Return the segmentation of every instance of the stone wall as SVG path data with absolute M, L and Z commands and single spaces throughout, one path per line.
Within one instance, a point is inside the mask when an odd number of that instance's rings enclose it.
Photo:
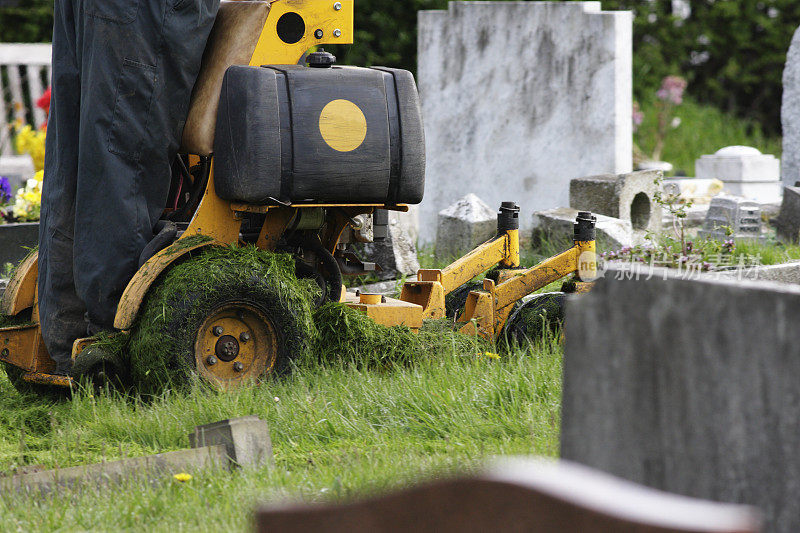
M 427 140 L 427 172 L 426 197 L 420 207 L 420 241 L 431 242 L 435 239 L 437 213 L 471 191 L 496 209 L 502 201 L 516 201 L 524 209 L 521 218 L 528 225 L 533 211 L 568 206 L 571 178 L 603 173 L 631 172 L 632 132 L 631 116 L 632 96 L 632 17 L 630 12 L 601 12 L 600 2 L 451 2 L 448 10 L 419 12 L 418 72 Z

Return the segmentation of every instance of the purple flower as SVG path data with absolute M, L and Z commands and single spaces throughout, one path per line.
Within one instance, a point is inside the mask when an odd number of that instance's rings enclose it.
M 634 102 L 633 105 L 632 115 L 633 127 L 634 132 L 638 131 L 638 127 L 643 123 L 644 119 L 644 113 L 642 112 L 638 102 Z
M 4 204 L 10 202 L 13 197 L 11 186 L 8 178 L 6 177 L 0 176 L 0 204 Z
M 685 79 L 679 76 L 668 76 L 663 79 L 661 87 L 656 94 L 659 99 L 666 102 L 669 102 L 675 105 L 680 105 L 683 100 L 683 94 L 688 85 Z

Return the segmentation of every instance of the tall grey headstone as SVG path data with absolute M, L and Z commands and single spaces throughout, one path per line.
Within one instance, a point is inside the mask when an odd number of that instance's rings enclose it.
M 507 200 L 517 201 L 526 213 L 568 205 L 571 178 L 603 173 L 623 174 L 632 170 L 632 17 L 630 12 L 603 12 L 599 2 L 450 2 L 447 10 L 419 12 L 418 75 L 426 132 L 427 160 L 426 198 L 420 206 L 420 241 L 434 241 L 437 213 L 471 190 L 492 206 Z M 522 216 L 523 224 L 529 224 L 529 216 Z
M 783 130 L 782 181 L 785 186 L 794 186 L 800 179 L 800 27 L 794 35 L 787 57 L 783 78 L 782 126 Z
M 566 313 L 562 438 L 562 458 L 597 468 L 629 480 L 669 492 L 716 501 L 754 505 L 764 512 L 767 532 L 800 532 L 800 345 L 797 341 L 797 318 L 800 314 L 800 287 L 777 283 L 714 279 L 656 271 L 650 279 L 645 271 L 639 279 L 622 270 L 608 272 L 588 296 L 568 302 Z

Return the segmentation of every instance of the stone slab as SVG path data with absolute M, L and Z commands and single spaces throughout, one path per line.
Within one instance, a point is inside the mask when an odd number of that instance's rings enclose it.
M 721 149 L 712 155 L 704 155 L 696 161 L 696 178 L 701 179 L 718 179 L 724 182 L 763 182 L 780 181 L 780 160 L 773 155 L 763 154 L 756 148 L 743 146 L 732 146 Z
M 558 208 L 534 213 L 533 218 L 532 240 L 534 244 L 546 239 L 564 243 L 571 242 L 574 236 L 574 223 L 578 214 L 577 210 L 569 208 Z M 630 222 L 601 215 L 595 215 L 597 219 L 597 252 L 613 251 L 634 245 L 634 233 Z
M 783 136 L 782 165 L 782 181 L 785 186 L 794 186 L 800 179 L 800 28 L 795 33 L 788 51 L 783 77 L 783 92 L 782 111 L 781 115 Z
M 800 316 L 800 287 L 776 283 L 720 280 L 697 276 L 686 280 L 673 273 L 657 271 L 651 279 L 616 279 L 623 271 L 610 269 L 589 295 L 568 302 L 566 316 L 562 434 L 562 457 L 659 490 L 716 501 L 754 505 L 764 511 L 766 532 L 800 532 L 800 377 L 800 345 L 797 341 L 796 317 Z
M 761 203 L 773 203 L 781 201 L 783 183 L 779 181 L 763 182 L 752 181 L 748 182 L 740 181 L 727 181 L 723 189 L 726 194 L 739 196 Z
M 39 223 L 23 223 L 19 224 L 6 224 L 0 225 L 0 269 L 8 262 L 15 265 L 27 256 L 31 248 L 37 246 L 38 242 Z
M 170 475 L 185 472 L 193 472 L 208 468 L 228 469 L 230 464 L 225 447 L 220 445 L 185 450 L 181 450 L 137 458 L 132 458 L 108 462 L 5 477 L 0 477 L 0 491 L 25 490 L 52 491 L 59 487 L 70 486 L 86 483 L 113 483 L 140 476 L 148 478 L 160 475 Z
M 720 277 L 739 280 L 766 281 L 794 284 L 800 285 L 800 261 L 794 261 L 788 263 L 748 268 L 740 270 L 719 273 Z
M 237 466 L 244 468 L 257 468 L 267 465 L 273 465 L 273 456 L 270 435 L 267 423 L 256 416 L 249 416 L 225 420 L 211 424 L 196 427 L 193 433 L 189 433 L 189 440 L 192 447 L 219 445 L 225 446 L 227 455 Z
M 431 243 L 435 240 L 437 213 L 471 190 L 494 208 L 504 201 L 515 201 L 523 208 L 523 230 L 530 230 L 529 213 L 569 204 L 569 181 L 577 177 L 603 173 L 623 173 L 632 171 L 632 13 L 601 11 L 601 2 L 449 2 L 447 10 L 420 11 L 418 21 L 418 79 L 426 133 L 426 196 L 420 207 L 420 243 Z
M 389 533 L 413 531 L 420 533 L 474 533 L 490 531 L 505 531 L 546 533 L 577 532 L 611 533 L 754 533 L 759 530 L 760 519 L 756 510 L 747 507 L 726 505 L 686 498 L 645 488 L 569 462 L 532 458 L 510 458 L 495 459 L 480 472 L 468 476 L 435 481 L 353 503 L 313 505 L 275 505 L 259 509 L 256 514 L 256 532 L 293 532 L 324 531 L 328 533 L 363 531 Z
M 657 181 L 663 178 L 663 173 L 659 171 L 640 171 L 621 175 L 608 174 L 574 179 L 570 181 L 570 208 L 630 221 L 635 231 L 649 231 L 657 234 L 662 228 L 662 208 L 655 202 L 654 198 L 659 189 Z

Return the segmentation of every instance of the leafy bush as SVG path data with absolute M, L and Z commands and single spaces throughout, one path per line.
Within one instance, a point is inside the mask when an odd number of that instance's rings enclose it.
M 786 54 L 794 31 L 800 24 L 800 3 L 795 0 L 740 0 L 736 1 L 690 0 L 691 14 L 686 20 L 673 12 L 674 0 L 603 0 L 602 5 L 605 10 L 632 10 L 634 14 L 634 85 L 636 98 L 641 101 L 656 90 L 666 75 L 682 74 L 689 81 L 688 94 L 699 101 L 759 122 L 768 134 L 780 133 L 780 109 L 782 93 L 782 75 Z M 415 70 L 417 14 L 419 10 L 446 9 L 448 0 L 357 0 L 355 22 L 356 32 L 354 45 L 332 47 L 342 63 L 364 65 L 383 65 Z M 14 6 L 0 8 L 0 41 L 11 42 L 49 41 L 51 35 L 53 0 L 21 0 Z
M 52 37 L 54 0 L 25 0 L 15 1 L 3 2 L 0 8 L 0 42 L 49 42 Z

